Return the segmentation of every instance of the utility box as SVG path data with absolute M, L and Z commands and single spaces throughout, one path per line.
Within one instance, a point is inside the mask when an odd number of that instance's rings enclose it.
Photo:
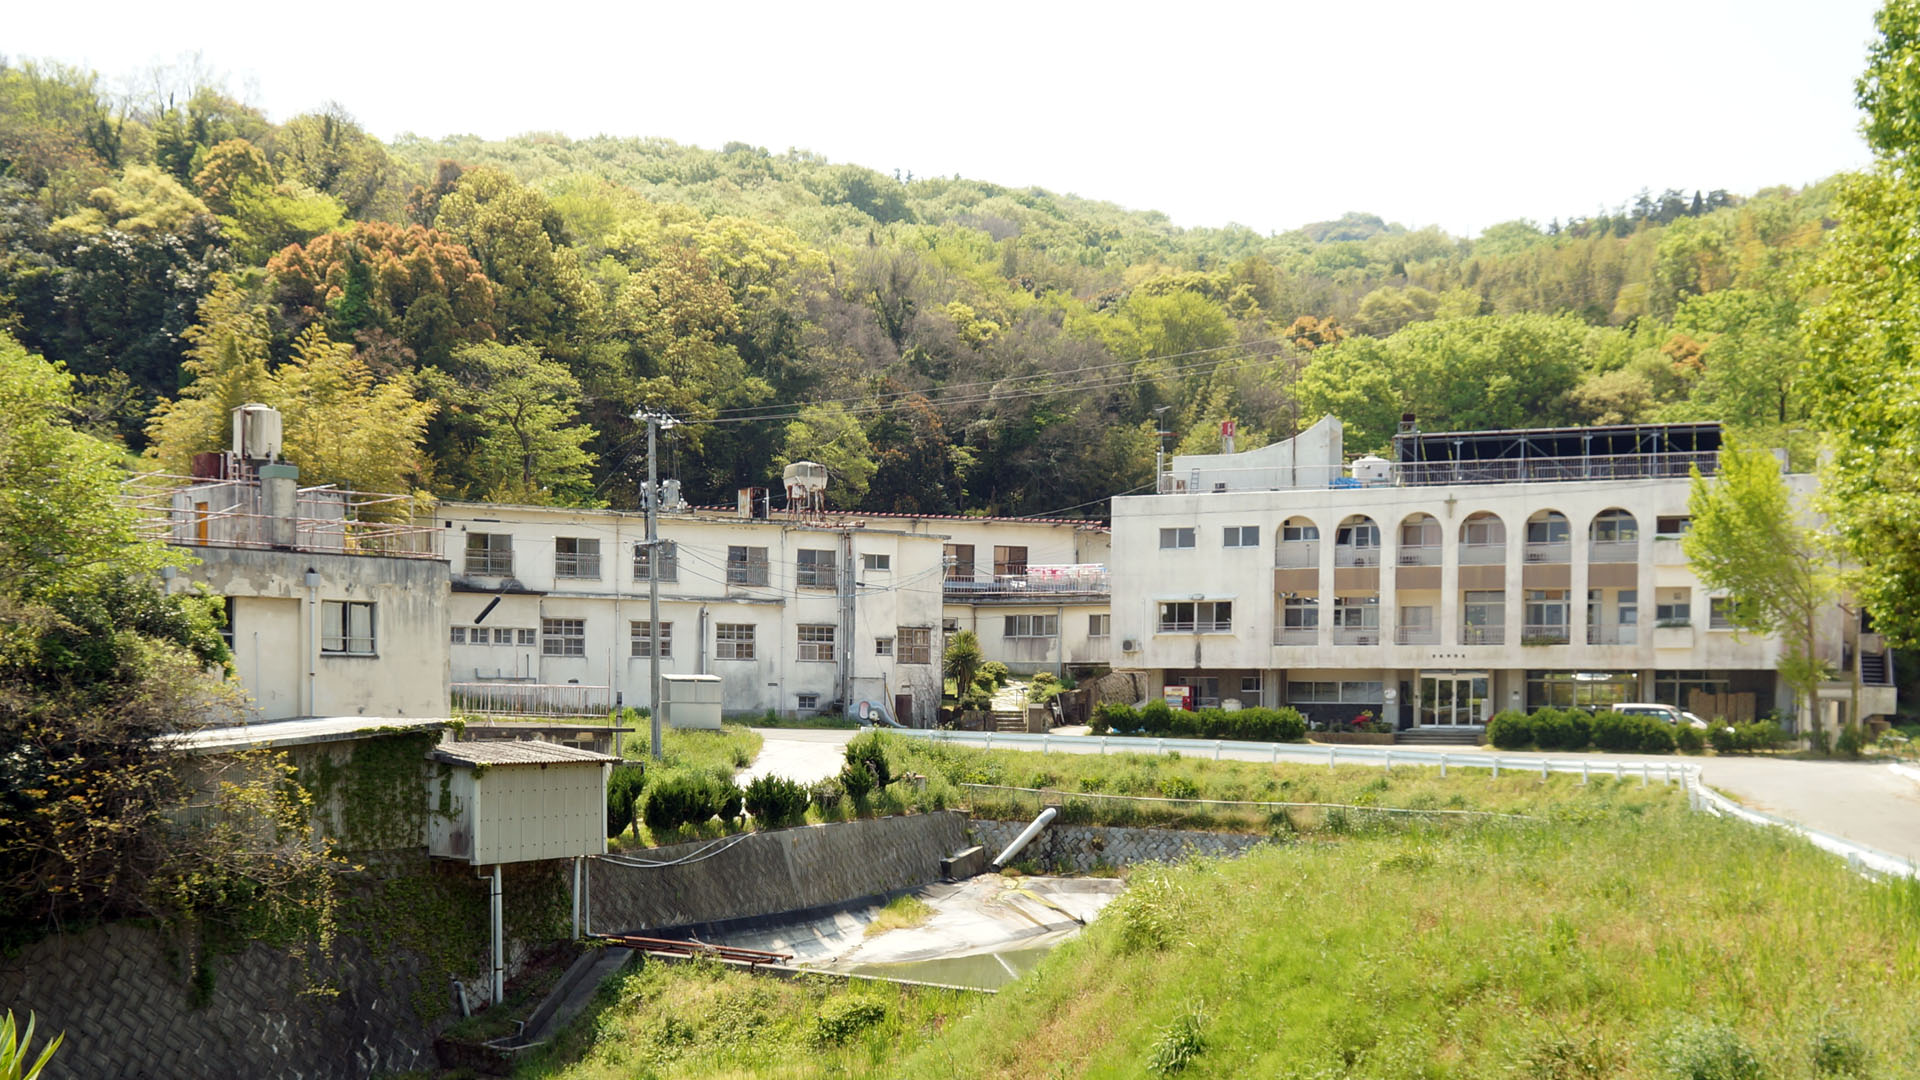
M 429 757 L 444 767 L 428 777 L 429 855 L 479 865 L 571 858 L 606 853 L 606 781 L 615 757 L 575 747 L 535 741 L 488 740 L 439 744 Z
M 698 729 L 717 730 L 721 729 L 722 679 L 715 675 L 687 674 L 662 674 L 662 720 L 677 729 Z

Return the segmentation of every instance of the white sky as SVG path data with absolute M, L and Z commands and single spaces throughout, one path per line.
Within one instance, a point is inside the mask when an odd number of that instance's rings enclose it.
M 1114 3 L 877 3 L 373 4 L 351 0 L 314 7 L 221 3 L 158 6 L 109 0 L 80 7 L 16 4 L 0 30 L 0 52 L 83 63 L 116 80 L 194 52 L 276 121 L 337 99 L 373 133 L 502 137 L 526 131 L 660 136 L 711 148 L 736 139 L 780 151 L 793 146 L 880 169 L 1044 187 L 1168 213 L 1180 225 L 1244 224 L 1266 233 L 1360 209 L 1412 226 L 1434 224 L 1464 236 L 1500 220 L 1589 214 L 1625 201 L 1642 187 L 1750 191 L 1776 184 L 1802 184 L 1868 162 L 1851 96 L 1872 31 L 1873 0 L 1484 0 L 1450 4 L 1394 0 Z

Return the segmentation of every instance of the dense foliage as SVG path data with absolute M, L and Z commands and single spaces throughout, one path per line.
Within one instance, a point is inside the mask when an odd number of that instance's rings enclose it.
M 87 422 L 172 467 L 224 440 L 209 419 L 241 392 L 305 413 L 318 430 L 355 431 L 363 448 L 298 462 L 337 482 L 532 502 L 634 504 L 644 463 L 635 411 L 664 408 L 689 421 L 666 438 L 667 467 L 695 503 L 729 502 L 734 485 L 768 485 L 789 460 L 818 459 L 833 469 L 832 505 L 877 510 L 1103 513 L 1103 499 L 1149 481 L 1158 407 L 1181 449 L 1211 448 L 1221 419 L 1236 418 L 1243 448 L 1286 435 L 1330 410 L 1348 420 L 1354 450 L 1379 447 L 1403 410 L 1429 428 L 1716 418 L 1778 437 L 1802 421 L 1799 314 L 1815 288 L 1795 276 L 1820 244 L 1833 192 L 1825 185 L 1752 194 L 1648 192 L 1601 216 L 1496 225 L 1471 241 L 1358 213 L 1266 237 L 1237 226 L 1193 229 L 1087 198 L 953 177 L 891 176 L 806 153 L 731 144 L 713 151 L 650 138 L 374 139 L 337 108 L 276 123 L 194 73 L 158 72 L 153 97 L 114 98 L 92 72 L 26 61 L 0 67 L 0 322 L 81 377 Z

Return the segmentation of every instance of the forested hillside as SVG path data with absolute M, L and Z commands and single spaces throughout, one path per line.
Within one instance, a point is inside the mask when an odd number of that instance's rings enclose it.
M 132 100 L 107 94 L 95 73 L 21 60 L 0 65 L 0 329 L 81 376 L 85 425 L 172 470 L 225 443 L 227 409 L 249 399 L 278 405 L 305 480 L 503 500 L 633 506 L 645 462 L 637 409 L 664 409 L 687 421 L 666 438 L 665 468 L 697 503 L 729 502 L 735 485 L 768 484 L 789 459 L 828 463 L 837 506 L 875 510 L 1105 514 L 1104 498 L 1150 482 L 1157 412 L 1185 449 L 1212 447 L 1220 419 L 1239 420 L 1242 448 L 1287 435 L 1328 411 L 1343 417 L 1353 451 L 1383 446 L 1402 410 L 1432 429 L 1716 418 L 1775 440 L 1802 424 L 1800 311 L 1819 298 L 1804 274 L 1827 230 L 1828 189 L 1643 194 L 1606 215 L 1497 225 L 1471 241 L 1358 214 L 1267 237 L 1242 228 L 1195 229 L 1091 199 L 951 177 L 894 176 L 812 155 L 733 144 L 711 151 L 648 138 L 373 139 L 340 109 L 274 121 L 214 85 L 185 85 Z

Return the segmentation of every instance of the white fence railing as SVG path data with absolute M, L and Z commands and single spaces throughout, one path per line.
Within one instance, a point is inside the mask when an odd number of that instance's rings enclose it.
M 495 716 L 607 717 L 613 707 L 610 687 L 602 685 L 556 684 L 481 681 L 451 683 L 453 708 L 464 713 Z
M 1505 772 L 1537 775 L 1543 779 L 1553 773 L 1578 774 L 1585 783 L 1594 776 L 1640 781 L 1641 785 L 1681 783 L 1687 792 L 1691 809 L 1788 830 L 1806 838 L 1816 846 L 1846 859 L 1852 868 L 1878 876 L 1920 878 L 1920 868 L 1911 860 L 1883 852 L 1783 818 L 1742 807 L 1704 785 L 1699 765 L 1681 761 L 1659 763 L 1588 758 L 1569 760 L 1530 755 L 1495 754 L 1377 746 L 1118 736 L 1091 736 L 909 729 L 889 731 L 902 737 L 1002 749 L 1094 754 L 1178 752 L 1190 756 L 1233 754 L 1236 760 L 1290 761 L 1334 767 L 1344 764 L 1392 768 L 1396 766 L 1437 766 L 1444 777 L 1450 769 L 1486 769 L 1494 778 Z

